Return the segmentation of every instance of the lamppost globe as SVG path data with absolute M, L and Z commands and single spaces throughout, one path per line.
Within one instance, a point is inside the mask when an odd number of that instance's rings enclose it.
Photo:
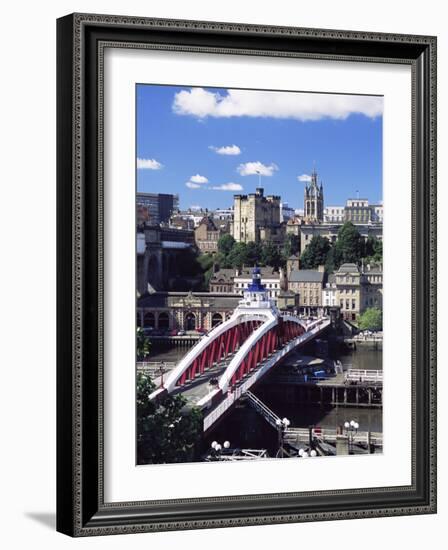
M 282 421 L 278 418 L 277 418 L 275 423 L 276 423 L 277 426 L 280 427 L 282 423 Z
M 216 449 L 217 444 L 218 445 L 217 441 L 213 441 L 211 444 L 212 449 Z
M 354 426 L 355 430 L 358 430 L 359 428 L 359 423 L 357 422 L 355 422 L 353 428 Z
M 304 451 L 302 455 L 302 458 L 307 458 L 309 456 L 308 452 Z
M 300 457 L 304 457 L 303 456 L 305 452 L 303 448 L 300 448 L 298 452 L 298 454 Z
M 316 450 L 312 449 L 310 452 L 310 456 L 312 457 L 316 457 L 317 455 L 317 454 Z
M 224 448 L 227 449 L 230 447 L 230 443 L 229 441 L 225 441 L 223 444 Z
M 350 424 L 347 420 L 344 424 L 344 426 L 347 430 L 350 426 Z
M 214 448 L 215 448 L 215 450 L 219 452 L 222 448 L 223 447 L 219 444 L 216 444 Z

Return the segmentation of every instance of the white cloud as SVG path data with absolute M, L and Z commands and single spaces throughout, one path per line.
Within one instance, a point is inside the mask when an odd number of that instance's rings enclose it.
M 185 183 L 186 187 L 190 188 L 191 189 L 197 189 L 201 187 L 201 185 L 190 181 L 189 181 Z
M 241 154 L 241 148 L 234 144 L 233 145 L 227 146 L 217 147 L 213 146 L 209 146 L 210 149 L 221 155 L 237 155 Z
M 383 111 L 383 98 L 376 96 L 283 92 L 254 91 L 229 89 L 226 94 L 208 91 L 201 88 L 192 88 L 188 90 L 183 90 L 175 94 L 172 108 L 174 113 L 181 115 L 189 115 L 203 119 L 207 117 L 270 117 L 284 119 L 295 119 L 300 121 L 317 120 L 324 118 L 345 119 L 352 114 L 361 114 L 371 118 L 381 116 Z
M 215 186 L 208 188 L 212 190 L 227 191 L 242 191 L 243 189 L 242 185 L 241 185 L 237 183 L 230 182 L 228 183 L 222 184 L 218 186 Z
M 208 179 L 204 176 L 202 176 L 198 174 L 197 174 L 190 177 L 190 182 L 195 182 L 193 183 L 201 184 L 208 183 Z
M 300 182 L 311 182 L 311 176 L 307 174 L 303 174 L 299 176 L 297 176 L 297 180 Z
M 265 165 L 259 161 L 249 162 L 241 164 L 237 167 L 237 171 L 241 176 L 245 176 L 259 174 L 263 176 L 272 176 L 274 172 L 278 170 L 278 166 L 272 162 L 270 165 Z
M 159 162 L 154 159 L 151 159 L 137 158 L 137 169 L 141 169 L 158 170 L 164 167 L 163 166 L 160 162 Z

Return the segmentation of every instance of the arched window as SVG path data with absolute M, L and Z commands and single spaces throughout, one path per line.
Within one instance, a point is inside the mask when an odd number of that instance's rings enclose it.
M 212 317 L 212 327 L 214 327 L 221 323 L 222 323 L 223 319 L 221 314 L 219 313 L 214 313 Z
M 144 327 L 149 327 L 154 328 L 155 326 L 155 319 L 154 314 L 150 312 L 146 312 L 144 315 Z
M 196 326 L 196 318 L 194 314 L 190 312 L 185 315 L 184 326 L 186 330 L 195 330 Z
M 168 329 L 169 327 L 169 318 L 168 313 L 164 312 L 163 312 L 159 314 L 158 319 L 158 328 L 161 329 Z

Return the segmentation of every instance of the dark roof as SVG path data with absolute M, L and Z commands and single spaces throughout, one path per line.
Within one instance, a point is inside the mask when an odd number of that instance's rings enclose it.
M 231 268 L 223 268 L 213 274 L 211 280 L 212 281 L 214 281 L 222 279 L 227 282 L 232 282 L 235 275 L 235 270 Z
M 290 272 L 289 281 L 292 282 L 317 282 L 322 283 L 324 278 L 325 273 L 315 270 L 294 270 Z
M 206 225 L 208 230 L 212 231 L 216 231 L 218 230 L 212 218 L 208 216 L 204 216 L 204 217 L 199 224 L 200 225 Z
M 279 277 L 279 272 L 275 270 L 275 268 L 268 266 L 264 267 L 258 267 L 258 269 L 260 273 L 262 281 L 264 277 Z M 239 277 L 252 278 L 253 271 L 253 267 L 248 268 L 244 267 L 237 276 Z

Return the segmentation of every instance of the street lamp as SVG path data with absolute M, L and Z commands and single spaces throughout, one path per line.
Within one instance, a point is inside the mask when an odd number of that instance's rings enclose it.
M 277 454 L 278 455 L 276 456 L 283 457 L 283 451 L 284 437 L 286 429 L 290 426 L 290 420 L 285 417 L 282 419 L 278 418 L 276 419 L 276 423 L 278 434 L 278 445 L 279 449 Z
M 223 448 L 226 449 L 226 450 L 230 448 L 230 442 L 226 440 L 227 441 L 224 441 L 222 445 L 216 441 L 213 441 L 211 444 L 212 452 L 212 456 L 217 460 L 219 460 L 221 456 Z
M 344 424 L 344 428 L 348 437 L 349 445 L 349 449 L 352 450 L 354 441 L 355 434 L 356 434 L 359 428 L 359 424 L 356 420 L 353 420 L 349 421 L 345 421 Z
M 311 457 L 313 458 L 317 456 L 317 453 L 315 449 L 310 449 L 310 451 L 309 452 L 302 448 L 300 449 L 299 450 L 298 455 L 302 458 L 306 458 Z

